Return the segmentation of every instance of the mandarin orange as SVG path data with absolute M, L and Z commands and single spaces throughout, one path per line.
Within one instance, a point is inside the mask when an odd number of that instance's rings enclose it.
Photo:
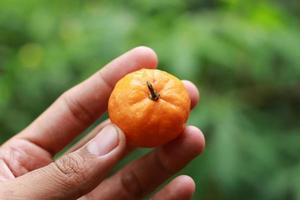
M 142 147 L 153 147 L 162 145 L 176 138 L 183 130 L 189 115 L 191 101 L 185 87 L 179 79 L 169 73 L 155 69 L 142 69 L 128 74 L 118 81 L 113 90 L 109 99 L 108 106 L 108 112 L 110 120 L 115 124 L 122 129 L 126 136 L 127 142 L 133 146 Z

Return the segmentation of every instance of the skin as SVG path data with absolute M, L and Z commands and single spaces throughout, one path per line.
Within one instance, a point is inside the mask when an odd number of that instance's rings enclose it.
M 79 199 L 83 200 L 110 199 L 140 199 L 152 192 L 167 179 L 180 170 L 203 151 L 205 144 L 204 136 L 196 126 L 187 126 L 180 137 L 163 146 L 154 149 L 146 155 L 129 163 L 122 169 L 110 176 L 107 175 L 115 164 L 134 149 L 126 145 L 126 140 L 122 131 L 108 120 L 100 124 L 59 159 L 54 160 L 54 156 L 105 112 L 107 107 L 107 102 L 113 87 L 118 80 L 128 73 L 143 68 L 155 68 L 157 64 L 157 57 L 154 51 L 147 47 L 137 47 L 127 52 L 114 60 L 86 80 L 62 94 L 51 106 L 26 128 L 5 143 L 0 148 L 0 199 L 14 200 L 21 199 Z M 195 189 L 195 184 L 192 178 L 185 176 L 179 176 L 174 179 L 154 195 L 152 199 L 158 200 L 163 199 L 181 200 L 190 199 Z M 183 81 L 191 99 L 191 109 L 196 105 L 199 99 L 199 94 L 195 86 L 190 81 Z

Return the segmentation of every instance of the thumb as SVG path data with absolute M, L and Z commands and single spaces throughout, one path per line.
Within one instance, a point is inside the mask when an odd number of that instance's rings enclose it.
M 75 199 L 89 192 L 101 182 L 107 173 L 122 156 L 125 151 L 126 144 L 124 135 L 121 130 L 114 125 L 110 124 L 103 128 L 98 135 L 81 148 L 71 153 L 64 156 L 45 167 L 34 171 L 15 179 L 18 189 L 14 191 L 14 195 L 17 192 L 26 199 Z

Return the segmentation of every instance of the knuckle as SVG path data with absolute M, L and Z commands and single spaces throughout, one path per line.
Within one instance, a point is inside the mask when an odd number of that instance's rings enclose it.
M 55 161 L 54 164 L 55 169 L 59 171 L 59 176 L 62 181 L 69 186 L 72 186 L 77 185 L 86 179 L 85 171 L 86 171 L 85 163 L 84 159 L 80 156 L 75 154 L 70 154 L 68 155 L 63 157 Z
M 101 81 L 101 85 L 103 88 L 103 86 L 108 89 L 111 90 L 114 86 L 109 79 L 106 79 L 108 78 L 104 75 L 102 70 L 101 70 L 98 72 L 99 76 L 99 80 Z
M 74 97 L 73 96 L 70 91 L 66 91 L 61 97 L 61 99 L 64 105 L 73 117 L 76 120 L 81 123 L 84 123 L 92 121 L 96 118 L 95 117 L 92 112 L 89 111 L 84 104 L 80 102 L 81 101 Z
M 155 165 L 159 168 L 159 170 L 168 176 L 172 175 L 173 174 L 177 171 L 177 168 L 172 165 L 168 162 L 168 159 L 164 159 L 162 158 L 162 154 L 158 151 L 154 153 L 153 156 L 154 161 Z
M 121 176 L 121 184 L 123 189 L 129 198 L 130 199 L 141 199 L 145 193 L 144 188 L 141 184 L 138 177 L 134 171 L 130 170 L 129 170 Z

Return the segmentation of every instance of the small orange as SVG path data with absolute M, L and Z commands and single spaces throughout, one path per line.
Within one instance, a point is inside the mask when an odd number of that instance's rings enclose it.
M 108 103 L 108 112 L 110 120 L 115 124 L 122 129 L 126 136 L 128 143 L 134 146 L 143 147 L 153 147 L 162 145 L 176 138 L 183 130 L 189 115 L 191 101 L 184 85 L 178 78 L 166 72 L 155 69 L 142 69 L 128 74 L 118 81 L 113 90 Z

